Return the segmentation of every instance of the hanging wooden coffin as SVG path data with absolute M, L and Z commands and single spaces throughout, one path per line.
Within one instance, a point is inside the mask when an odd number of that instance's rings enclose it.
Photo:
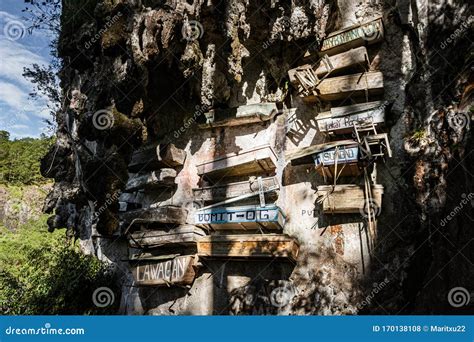
M 320 53 L 321 54 L 333 55 L 356 47 L 368 44 L 374 44 L 383 40 L 384 34 L 384 30 L 382 18 L 377 18 L 377 19 L 364 23 L 360 25 L 356 25 L 349 27 L 330 33 L 323 41 Z
M 385 119 L 385 110 L 388 103 L 385 101 L 376 101 L 365 103 L 333 108 L 329 111 L 320 113 L 316 118 L 320 132 L 327 134 L 345 134 L 353 132 L 354 124 L 359 124 L 373 123 L 375 127 L 384 125 Z
M 190 245 L 195 244 L 198 238 L 206 235 L 205 231 L 193 225 L 183 225 L 172 229 L 164 230 L 147 230 L 134 232 L 130 236 L 129 243 L 132 248 L 152 248 L 165 245 Z
M 148 190 L 164 187 L 171 187 L 175 185 L 175 180 L 177 173 L 175 169 L 170 168 L 164 168 L 159 170 L 150 172 L 145 174 L 139 174 L 129 179 L 127 183 L 125 188 L 125 192 L 132 192 L 143 189 Z
M 322 58 L 315 64 L 306 64 L 290 70 L 288 71 L 289 79 L 293 86 L 300 90 L 300 93 L 304 91 L 304 88 L 300 80 L 305 78 L 304 77 L 305 70 L 311 69 L 312 73 L 317 77 L 313 77 L 315 81 L 310 87 L 316 87 L 319 83 L 317 79 L 332 73 L 339 72 L 351 68 L 361 71 L 367 70 L 369 65 L 369 60 L 365 46 L 360 48 L 353 49 L 334 56 Z
M 260 173 L 272 173 L 276 169 L 277 157 L 274 151 L 268 144 L 257 148 L 236 153 L 229 154 L 223 157 L 208 161 L 197 165 L 198 175 L 206 177 L 210 179 L 219 179 L 223 177 L 238 176 L 252 175 Z
M 364 187 L 352 184 L 345 184 L 332 186 L 326 185 L 318 186 L 317 194 L 318 198 L 317 201 L 322 204 L 323 213 L 345 214 L 348 213 L 364 213 L 368 205 L 372 208 L 376 207 L 380 210 L 382 203 L 382 196 L 385 188 L 381 185 L 371 185 L 371 192 L 372 202 L 365 198 Z
M 228 127 L 262 122 L 270 120 L 279 112 L 275 103 L 258 103 L 256 104 L 244 105 L 236 108 L 222 109 L 214 109 L 206 113 L 205 114 L 207 122 L 198 126 L 203 129 L 217 127 Z
M 313 155 L 313 158 L 316 166 L 316 170 L 324 177 L 333 178 L 340 176 L 356 176 L 360 174 L 360 170 L 358 165 L 359 157 L 359 145 L 356 141 L 351 143 L 341 143 L 334 147 L 331 147 Z
M 367 95 L 375 95 L 382 94 L 384 90 L 383 81 L 383 73 L 376 71 L 372 71 L 368 72 L 327 78 L 320 82 L 316 90 L 317 95 L 306 96 L 304 100 L 308 102 L 313 102 L 319 99 L 326 101 L 343 100 L 350 96 L 355 97 L 361 97 Z
M 219 202 L 228 199 L 248 194 L 259 191 L 259 184 L 256 177 L 253 177 L 247 181 L 230 183 L 193 189 L 194 200 L 204 202 Z M 272 188 L 276 188 L 278 184 L 275 177 L 266 177 L 262 179 L 262 185 L 264 190 Z M 268 196 L 270 200 L 276 198 L 276 189 Z
M 281 230 L 285 223 L 286 219 L 280 208 L 274 205 L 263 207 L 252 205 L 248 206 L 234 207 L 220 207 L 204 210 L 197 211 L 195 214 L 195 224 L 201 226 L 210 228 L 214 230 L 256 230 L 261 228 L 266 229 Z
M 196 275 L 195 264 L 196 258 L 193 254 L 189 256 L 179 256 L 168 260 L 162 261 L 132 262 L 131 270 L 135 280 L 135 284 L 139 286 L 163 286 L 186 285 L 192 284 Z
M 272 257 L 286 258 L 295 261 L 298 255 L 299 249 L 298 243 L 292 238 L 287 235 L 281 234 L 241 234 L 237 235 L 214 235 L 201 238 L 198 242 L 198 255 L 204 257 L 215 257 L 246 258 L 253 257 L 257 258 L 264 257 Z
M 175 168 L 183 165 L 186 157 L 186 152 L 183 150 L 175 147 L 174 144 L 152 144 L 143 147 L 133 153 L 131 161 L 128 166 L 129 172 L 141 172 L 155 170 L 165 167 L 171 168 Z
M 125 224 L 142 223 L 147 223 L 178 224 L 185 224 L 188 212 L 186 209 L 180 207 L 172 206 L 161 206 L 161 207 L 141 209 L 129 211 L 120 214 L 120 218 Z

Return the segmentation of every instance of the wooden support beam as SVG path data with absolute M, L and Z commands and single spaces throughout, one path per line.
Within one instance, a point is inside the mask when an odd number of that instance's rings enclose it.
M 150 190 L 162 187 L 170 187 L 175 185 L 175 180 L 177 173 L 176 169 L 168 168 L 164 168 L 159 170 L 150 172 L 145 174 L 138 174 L 128 180 L 126 187 L 124 191 L 127 192 L 133 192 L 142 189 Z
M 134 222 L 139 223 L 152 223 L 175 224 L 179 225 L 185 224 L 188 212 L 186 209 L 180 207 L 172 206 L 163 206 L 159 207 L 134 210 L 125 212 L 120 214 L 120 219 L 126 224 L 130 224 Z
M 135 284 L 139 286 L 165 286 L 188 285 L 193 283 L 196 273 L 195 266 L 197 258 L 193 255 L 188 256 L 180 256 L 164 261 L 132 262 L 131 270 L 135 280 Z
M 207 121 L 205 124 L 199 124 L 200 129 L 205 129 L 217 127 L 226 127 L 242 125 L 267 121 L 272 119 L 279 111 L 275 103 L 258 103 L 256 104 L 244 105 L 236 108 L 222 109 L 214 109 L 205 114 Z
M 244 258 L 251 258 L 272 257 L 286 258 L 295 261 L 298 255 L 299 249 L 298 243 L 292 238 L 287 235 L 279 234 L 241 234 L 237 235 L 217 235 L 207 236 L 200 239 L 197 244 L 198 250 L 198 256 L 207 257 Z
M 225 177 L 238 176 L 255 175 L 261 173 L 271 173 L 275 170 L 277 162 L 277 157 L 274 151 L 269 145 L 265 145 L 253 149 L 240 152 L 238 154 L 234 153 L 199 164 L 197 166 L 198 175 L 203 176 L 209 179 L 218 179 Z
M 148 230 L 138 231 L 131 234 L 130 235 L 129 243 L 132 248 L 151 248 L 166 245 L 190 245 L 195 244 L 198 238 L 206 235 L 204 230 L 193 225 L 182 225 L 175 228 L 164 230 Z
M 331 108 L 330 111 L 320 113 L 316 118 L 320 132 L 331 135 L 332 134 L 347 134 L 353 131 L 354 124 L 371 123 L 378 127 L 384 125 L 385 121 L 385 112 L 389 102 L 383 101 L 375 101 L 371 102 L 358 104 L 348 106 Z
M 224 184 L 220 184 L 213 186 L 198 188 L 193 189 L 194 201 L 210 202 L 219 202 L 228 199 L 252 193 L 259 190 L 259 185 L 256 177 L 251 177 L 248 181 L 236 182 Z M 273 177 L 262 178 L 262 184 L 264 189 L 268 189 L 272 187 L 278 186 L 277 180 Z M 276 190 L 268 194 L 269 199 L 270 198 L 276 199 Z
M 230 207 L 220 207 L 204 210 L 198 210 L 194 215 L 196 225 L 210 228 L 214 230 L 255 230 L 262 229 L 281 230 L 285 223 L 286 218 L 280 208 L 274 205 L 270 205 L 266 207 L 261 207 L 254 205 L 248 205 L 250 206 Z
M 327 185 L 318 186 L 317 195 L 318 197 L 317 202 L 322 204 L 323 213 L 343 214 L 350 213 L 364 213 L 368 205 L 364 192 L 364 188 L 362 186 L 351 184 L 346 184 L 342 185 L 331 186 Z M 372 197 L 373 202 L 369 204 L 374 207 L 375 206 L 380 210 L 382 203 L 382 196 L 384 192 L 384 186 L 376 184 L 378 185 L 371 185 Z
M 323 40 L 320 55 L 333 55 L 350 49 L 368 44 L 369 45 L 377 43 L 383 40 L 384 36 L 384 30 L 382 18 L 381 17 L 361 24 L 348 27 L 342 29 L 331 33 Z
M 134 152 L 134 153 L 128 167 L 130 172 L 135 172 L 156 170 L 162 168 L 175 168 L 183 165 L 186 157 L 186 153 L 184 150 L 177 148 L 174 144 L 168 143 L 170 144 L 153 144 L 145 146 Z

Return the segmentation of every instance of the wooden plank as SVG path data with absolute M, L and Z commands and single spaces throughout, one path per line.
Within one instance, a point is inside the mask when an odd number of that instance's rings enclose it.
M 207 227 L 216 230 L 256 230 L 262 228 L 276 230 L 281 230 L 285 223 L 286 219 L 280 208 L 274 205 L 270 205 L 266 207 L 261 207 L 254 205 L 248 205 L 250 206 L 232 207 L 219 207 L 206 210 L 198 210 L 195 214 L 195 224 L 200 226 Z
M 183 150 L 178 148 L 173 144 L 151 144 L 143 147 L 133 153 L 131 160 L 128 166 L 129 172 L 135 172 L 156 170 L 165 167 L 175 168 L 183 165 L 186 157 L 186 152 Z
M 132 248 L 151 248 L 166 245 L 189 245 L 195 244 L 198 238 L 206 235 L 205 231 L 200 228 L 193 225 L 183 225 L 178 227 L 166 230 L 150 230 L 138 231 L 131 234 L 130 235 L 129 243 Z
M 203 129 L 217 127 L 227 127 L 262 122 L 271 120 L 279 111 L 275 103 L 259 103 L 255 104 L 245 105 L 236 108 L 222 109 L 214 109 L 206 113 L 207 122 L 198 126 Z
M 176 169 L 168 168 L 164 168 L 159 170 L 150 172 L 145 174 L 138 174 L 128 180 L 127 184 L 124 191 L 127 192 L 133 192 L 141 189 L 145 189 L 149 190 L 158 188 L 163 187 L 170 187 L 175 185 L 175 180 L 177 173 Z
M 265 145 L 253 149 L 240 152 L 238 154 L 234 153 L 199 164 L 197 166 L 198 175 L 205 176 L 210 179 L 234 176 L 238 176 L 253 175 L 259 173 L 270 173 L 275 171 L 277 161 L 277 157 L 274 151 L 269 145 Z
M 320 132 L 328 134 L 345 134 L 353 132 L 353 124 L 370 123 L 374 123 L 375 126 L 382 126 L 385 121 L 385 110 L 387 106 L 387 101 L 375 101 L 371 102 L 365 103 L 333 108 L 329 111 L 320 113 L 316 118 Z
M 384 34 L 384 30 L 382 18 L 380 17 L 362 24 L 351 26 L 329 34 L 323 41 L 320 53 L 321 54 L 333 55 L 356 47 L 368 44 L 374 44 L 383 40 Z
M 275 257 L 286 258 L 295 261 L 298 255 L 299 250 L 299 246 L 295 239 L 283 234 L 241 234 L 237 235 L 214 235 L 204 237 L 198 240 L 197 247 L 199 256 L 206 257 L 230 257 L 245 258 L 254 257 L 258 258 L 263 257 Z
M 344 184 L 346 185 L 326 186 L 318 186 L 317 194 L 318 198 L 317 201 L 322 204 L 323 213 L 332 213 L 336 214 L 343 213 L 363 213 L 364 209 L 367 205 L 363 187 L 361 186 L 350 184 Z M 377 208 L 381 208 L 382 204 L 382 196 L 384 192 L 384 187 L 381 185 L 372 185 L 372 193 L 373 203 Z
M 124 213 L 120 213 L 120 219 L 126 224 L 131 224 L 132 222 L 141 223 L 153 223 L 176 224 L 185 224 L 188 212 L 186 209 L 180 207 L 172 206 L 161 206 L 161 207 L 141 209 L 129 211 Z
M 298 70 L 305 69 L 309 67 L 313 69 L 315 74 L 319 77 L 321 77 L 331 72 L 340 72 L 350 68 L 356 68 L 362 71 L 368 70 L 369 64 L 369 60 L 366 48 L 364 47 L 359 47 L 327 58 L 329 63 L 321 59 L 313 65 L 306 64 L 289 70 L 288 73 L 290 81 L 297 89 L 301 86 L 297 76 Z
M 318 86 L 317 91 L 318 95 L 309 96 L 304 99 L 308 101 L 314 101 L 318 98 L 326 101 L 341 100 L 345 99 L 349 96 L 358 96 L 382 94 L 384 90 L 383 81 L 383 73 L 376 71 L 372 71 L 370 72 L 360 73 L 356 74 L 334 77 L 324 79 Z
M 322 144 L 314 145 L 309 146 L 289 151 L 286 153 L 285 157 L 287 161 L 291 162 L 292 165 L 296 165 L 313 164 L 314 162 L 313 155 L 339 146 L 349 146 L 358 143 L 353 140 L 341 140 Z
M 251 193 L 259 190 L 258 182 L 256 177 L 251 177 L 248 181 L 236 182 L 212 186 L 193 189 L 194 201 L 210 202 L 218 202 L 227 199 Z M 267 189 L 274 186 L 278 186 L 277 180 L 273 177 L 266 177 L 261 179 L 264 189 Z M 268 198 L 276 198 L 276 193 L 274 190 Z
M 194 266 L 195 264 L 195 256 L 180 256 L 169 260 L 158 262 L 153 262 L 149 261 L 145 262 L 140 262 L 131 268 L 135 280 L 135 284 L 139 286 L 161 286 L 165 285 L 169 286 L 176 285 L 190 285 L 194 280 L 196 273 Z

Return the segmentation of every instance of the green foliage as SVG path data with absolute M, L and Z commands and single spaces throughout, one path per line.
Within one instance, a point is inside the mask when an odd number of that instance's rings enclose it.
M 0 131 L 0 184 L 34 184 L 47 182 L 47 180 L 41 176 L 39 169 L 40 163 L 40 158 L 44 156 L 53 142 L 53 138 L 42 137 L 38 139 L 31 138 L 27 138 L 11 141 L 9 139 L 9 133 L 5 131 Z
M 115 282 L 111 273 L 105 265 L 92 256 L 86 256 L 81 253 L 76 245 L 64 237 L 64 232 L 58 231 L 51 234 L 46 231 L 46 216 L 39 220 L 24 226 L 14 233 L 0 226 L 0 314 L 24 314 L 28 315 L 61 314 L 111 314 L 116 312 L 118 301 L 116 297 L 115 304 L 105 308 L 98 308 L 93 304 L 92 297 L 95 289 L 102 286 L 107 286 L 117 293 L 119 292 L 112 287 Z

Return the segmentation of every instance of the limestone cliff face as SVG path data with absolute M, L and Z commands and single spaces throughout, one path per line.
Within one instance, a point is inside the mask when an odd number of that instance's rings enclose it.
M 101 1 L 64 1 L 59 51 L 62 58 L 61 83 L 66 100 L 58 117 L 57 143 L 43 160 L 43 174 L 56 180 L 55 186 L 45 202 L 45 211 L 51 213 L 50 229 L 65 228 L 74 231 L 85 251 L 113 263 L 122 277 L 122 313 L 160 314 L 347 314 L 370 313 L 445 313 L 450 309 L 446 297 L 449 289 L 474 283 L 473 268 L 474 257 L 471 204 L 446 224 L 442 221 L 465 196 L 472 194 L 472 138 L 469 131 L 472 108 L 472 42 L 472 8 L 460 1 L 347 1 L 325 0 L 301 1 L 213 1 L 105 0 Z M 191 223 L 194 209 L 191 190 L 200 183 L 196 167 L 197 163 L 264 144 L 271 144 L 278 156 L 277 175 L 281 186 L 277 202 L 288 218 L 284 231 L 300 242 L 300 255 L 296 263 L 249 261 L 210 261 L 202 264 L 193 285 L 188 288 L 135 288 L 127 261 L 127 243 L 119 223 L 119 199 L 147 208 L 170 204 L 187 207 Z M 325 141 L 313 120 L 323 105 L 305 104 L 289 84 L 287 70 L 300 64 L 306 51 L 318 51 L 324 36 L 332 31 L 378 17 L 383 17 L 386 32 L 384 42 L 368 51 L 384 78 L 384 99 L 392 102 L 386 126 L 394 156 L 378 168 L 377 182 L 385 186 L 384 199 L 377 226 L 377 238 L 369 242 L 361 215 L 350 215 L 339 221 L 321 214 L 317 206 L 315 190 L 324 180 L 310 167 L 289 167 L 284 158 L 285 151 Z M 152 142 L 171 143 L 187 152 L 186 160 L 176 179 L 177 187 L 173 193 L 122 194 L 129 175 L 127 168 L 134 150 Z M 269 123 L 203 130 L 197 126 L 211 108 L 229 108 L 264 102 L 275 102 L 282 113 Z M 283 305 L 275 304 L 275 288 L 283 294 Z

